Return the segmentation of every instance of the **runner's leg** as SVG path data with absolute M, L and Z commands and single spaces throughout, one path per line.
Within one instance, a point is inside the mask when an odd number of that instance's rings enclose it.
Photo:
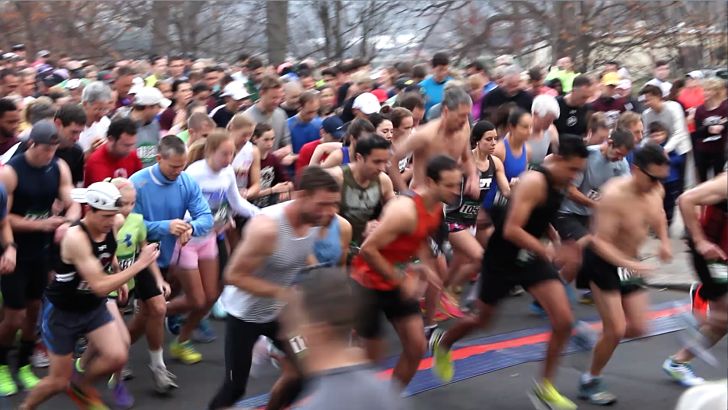
M 30 391 L 20 408 L 23 409 L 32 409 L 52 396 L 65 390 L 71 378 L 73 367 L 73 358 L 72 354 L 64 355 L 56 355 L 49 351 L 48 353 L 50 362 L 49 371 L 48 375 L 42 379 L 36 387 Z
M 423 322 L 420 315 L 411 315 L 394 319 L 392 324 L 399 337 L 403 350 L 394 368 L 392 377 L 398 380 L 403 388 L 407 386 L 417 371 L 419 364 L 427 349 L 427 342 L 422 331 L 423 327 Z
M 528 291 L 541 305 L 546 312 L 550 320 L 552 328 L 552 332 L 548 344 L 544 364 L 542 378 L 550 381 L 554 380 L 561 354 L 571 334 L 573 317 L 564 287 L 560 280 L 545 280 L 527 288 Z
M 83 373 L 78 385 L 82 389 L 92 388 L 92 384 L 100 378 L 122 369 L 128 358 L 128 346 L 124 343 L 123 336 L 120 332 L 119 325 L 112 321 L 94 330 L 87 335 L 89 342 L 94 344 L 97 352 L 97 359 L 89 362 Z
M 592 292 L 597 310 L 602 320 L 603 327 L 602 334 L 594 348 L 591 367 L 590 368 L 590 375 L 595 377 L 599 376 L 611 357 L 618 344 L 625 335 L 627 325 L 623 308 L 621 295 L 619 290 L 603 290 L 591 282 Z

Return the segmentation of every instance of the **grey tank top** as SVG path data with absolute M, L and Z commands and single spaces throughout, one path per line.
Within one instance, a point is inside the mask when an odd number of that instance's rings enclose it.
M 278 237 L 275 251 L 268 257 L 260 268 L 252 274 L 256 277 L 284 287 L 291 286 L 300 270 L 306 266 L 308 256 L 313 254 L 314 244 L 318 235 L 319 228 L 310 228 L 306 236 L 298 237 L 283 211 L 291 203 L 290 201 L 262 209 L 262 214 L 267 215 L 278 222 Z M 256 296 L 248 293 L 232 285 L 226 285 L 222 295 L 222 302 L 225 309 L 230 315 L 247 322 L 260 323 L 267 323 L 276 320 L 280 312 L 284 308 L 284 303 L 275 299 Z
M 547 155 L 551 140 L 551 133 L 550 129 L 544 130 L 544 132 L 540 140 L 536 140 L 530 139 L 527 142 L 528 146 L 528 150 L 530 153 L 530 164 L 541 164 L 544 160 L 546 155 Z

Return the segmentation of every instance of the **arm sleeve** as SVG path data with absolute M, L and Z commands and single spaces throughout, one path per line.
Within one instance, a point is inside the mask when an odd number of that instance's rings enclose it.
M 193 236 L 197 237 L 206 235 L 213 228 L 213 219 L 210 208 L 199 187 L 191 178 L 187 177 L 185 183 L 187 190 L 187 208 L 192 219 L 190 222 L 193 228 Z
M 242 198 L 237 187 L 235 176 L 230 168 L 230 172 L 225 173 L 228 180 L 228 188 L 226 194 L 227 199 L 231 207 L 238 215 L 250 218 L 260 212 L 259 209 L 246 200 Z
M 157 241 L 161 241 L 165 236 L 170 235 L 169 230 L 169 220 L 155 221 L 150 221 L 144 218 L 144 222 L 147 232 L 147 236 L 150 240 Z M 135 206 L 133 212 L 143 215 L 144 203 L 144 197 L 141 193 L 138 185 L 134 183 L 135 188 L 137 191 L 137 196 Z

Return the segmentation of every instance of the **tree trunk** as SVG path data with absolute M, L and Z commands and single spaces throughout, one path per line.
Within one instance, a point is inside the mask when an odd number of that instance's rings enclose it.
M 266 26 L 267 48 L 269 63 L 276 66 L 284 62 L 287 54 L 288 34 L 287 20 L 288 18 L 288 1 L 270 1 L 266 3 L 266 18 L 267 16 Z
M 341 32 L 341 23 L 343 7 L 343 4 L 341 0 L 334 0 L 334 12 L 333 33 L 335 48 L 335 53 L 334 57 L 339 60 L 343 58 L 344 51 L 344 47 L 343 40 Z
M 327 1 L 320 1 L 317 5 L 317 13 L 322 26 L 323 35 L 324 39 L 323 50 L 324 55 L 327 60 L 331 58 L 331 42 L 332 38 L 331 27 L 331 23 L 329 9 L 329 5 Z
M 160 1 L 154 1 L 152 5 L 152 23 L 151 21 L 152 35 L 151 52 L 155 54 L 163 54 L 169 43 L 169 14 L 170 10 L 168 2 Z

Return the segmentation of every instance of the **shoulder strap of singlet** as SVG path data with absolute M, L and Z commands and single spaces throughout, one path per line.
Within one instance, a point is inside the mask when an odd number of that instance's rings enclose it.
M 343 146 L 341 147 L 342 153 L 342 162 L 343 164 L 347 164 L 350 163 L 349 152 L 349 147 L 347 146 Z
M 496 165 L 492 155 L 489 155 L 488 157 L 489 165 L 488 169 L 486 172 L 491 175 L 495 175 L 496 169 Z

